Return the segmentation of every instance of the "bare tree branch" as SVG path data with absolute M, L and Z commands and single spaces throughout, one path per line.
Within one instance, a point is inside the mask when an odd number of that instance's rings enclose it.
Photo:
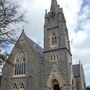
M 21 23 L 22 22 L 24 22 L 24 18 L 25 12 L 21 13 L 19 10 L 20 6 L 18 5 L 16 4 L 18 3 L 12 2 L 12 0 L 0 0 L 0 48 L 6 47 L 4 46 L 10 43 L 15 43 L 16 39 L 15 35 L 16 33 L 15 26 Z M 0 63 L 4 62 L 2 61 L 6 62 L 7 58 L 5 57 L 8 55 L 1 54 L 1 51 L 0 53 Z
M 16 4 L 18 3 L 13 2 L 10 0 L 0 0 L 0 42 L 4 42 L 4 44 L 7 39 L 8 43 L 10 40 L 16 41 L 15 40 L 15 39 L 14 35 L 15 37 L 15 31 L 17 31 L 13 28 L 12 27 L 18 24 L 19 24 L 19 23 L 24 21 L 24 17 L 25 13 L 20 13 L 18 10 L 20 6 L 18 5 Z M 10 42 L 11 43 L 13 41 Z

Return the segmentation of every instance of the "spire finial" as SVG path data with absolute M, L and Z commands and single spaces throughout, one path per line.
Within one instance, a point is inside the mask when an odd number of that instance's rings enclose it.
M 23 33 L 24 31 L 24 25 L 22 31 Z
M 45 18 L 47 15 L 47 10 L 45 10 Z

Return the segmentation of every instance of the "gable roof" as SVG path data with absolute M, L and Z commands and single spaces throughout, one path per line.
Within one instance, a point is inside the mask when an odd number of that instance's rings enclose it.
M 24 30 L 23 30 L 21 34 L 15 44 L 11 52 L 7 61 L 11 66 L 12 64 L 13 63 L 9 61 L 10 57 L 11 57 L 13 52 L 14 52 L 15 47 L 19 46 L 18 43 L 18 42 L 23 40 L 24 39 L 25 39 L 29 47 L 27 48 L 31 48 L 37 59 L 39 63 L 42 63 L 43 59 L 43 48 L 42 48 L 28 37 L 25 33 Z M 20 47 L 21 49 L 21 46 Z

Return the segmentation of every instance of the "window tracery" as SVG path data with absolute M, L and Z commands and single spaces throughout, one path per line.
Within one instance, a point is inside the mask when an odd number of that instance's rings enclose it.
M 57 34 L 54 32 L 50 34 L 50 46 L 53 47 L 51 46 L 56 46 L 58 42 L 57 43 L 57 39 L 58 41 Z
M 24 52 L 23 51 L 19 53 L 16 58 L 15 65 L 15 70 L 14 74 L 16 75 L 25 74 L 26 64 L 26 60 Z

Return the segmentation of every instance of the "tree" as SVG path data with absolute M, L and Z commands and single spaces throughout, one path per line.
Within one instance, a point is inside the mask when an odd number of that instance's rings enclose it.
M 3 54 L 0 54 L 0 70 L 1 68 L 5 61 L 6 63 L 9 55 L 9 53 L 8 55 L 5 51 Z
M 19 10 L 19 5 L 17 5 L 17 3 L 11 1 L 13 0 L 0 0 L 0 47 L 2 48 L 5 44 L 9 43 L 13 43 L 15 40 L 15 25 L 16 25 L 21 22 L 24 21 L 24 13 L 20 13 Z
M 11 1 L 13 0 L 0 0 L 0 49 L 5 47 L 6 46 L 8 45 L 6 44 L 14 43 L 16 39 L 15 40 L 16 36 L 15 38 L 16 29 L 15 31 L 15 26 L 19 24 L 19 23 L 24 21 L 24 13 L 20 13 L 19 9 L 19 5 L 17 5 L 17 3 Z M 0 60 L 6 60 L 6 58 L 2 53 L 1 55 L 1 50 L 0 53 Z

